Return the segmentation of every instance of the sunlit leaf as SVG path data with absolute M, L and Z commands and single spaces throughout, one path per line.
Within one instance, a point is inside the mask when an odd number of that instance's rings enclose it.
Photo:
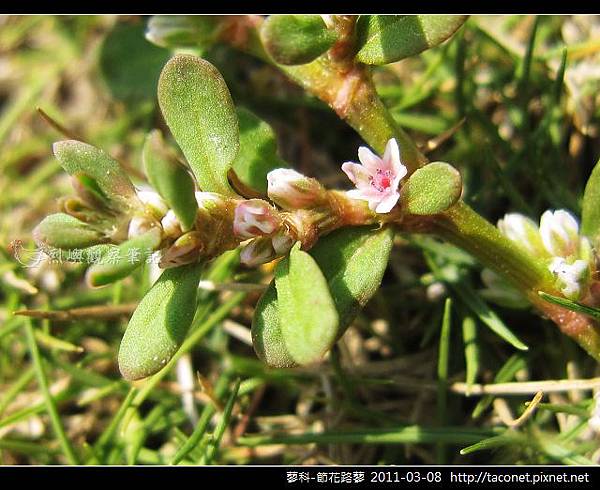
M 295 15 L 272 15 L 266 19 L 261 29 L 261 36 L 265 49 L 276 62 L 285 65 L 295 65 L 308 63 L 326 51 L 335 43 L 337 36 L 335 32 L 328 29 L 320 15 Z
M 362 63 L 375 65 L 391 63 L 419 53 L 441 43 L 450 37 L 465 21 L 468 16 L 460 15 L 368 15 L 359 17 L 356 28 L 359 50 L 355 59 Z
M 113 252 L 109 251 L 103 255 L 100 261 L 89 268 L 86 275 L 88 284 L 93 287 L 97 287 L 109 284 L 115 281 L 126 277 L 138 267 L 147 260 L 149 252 L 154 251 L 159 245 L 161 241 L 161 230 L 158 228 L 153 228 L 147 232 L 132 238 L 119 245 Z
M 133 185 L 127 175 L 118 162 L 105 152 L 86 143 L 74 140 L 66 140 L 54 143 L 53 150 L 55 156 L 68 174 L 76 176 L 82 173 L 93 179 L 105 196 L 120 209 L 127 210 L 140 204 Z
M 340 337 L 359 311 L 370 299 L 378 289 L 387 265 L 392 245 L 393 232 L 389 229 L 375 231 L 369 227 L 357 227 L 339 230 L 321 239 L 310 252 L 327 280 L 330 293 L 338 313 L 339 323 L 337 334 L 328 348 Z M 271 367 L 291 367 L 298 364 L 290 353 L 284 339 L 281 327 L 277 295 L 273 281 L 261 298 L 256 308 L 252 326 L 253 344 L 258 357 Z
M 267 192 L 267 174 L 272 170 L 277 168 L 288 167 L 287 163 L 279 157 L 277 149 L 277 141 L 273 129 L 265 122 L 245 108 L 238 108 L 237 113 L 239 118 L 240 140 L 240 150 L 233 164 L 233 169 L 238 179 L 245 185 L 265 196 Z
M 98 244 L 108 240 L 100 231 L 90 225 L 74 217 L 64 213 L 57 213 L 48 216 L 41 221 L 36 227 L 33 232 L 33 237 L 37 244 L 43 248 L 48 247 L 67 250 L 83 248 Z
M 237 117 L 231 96 L 223 78 L 219 72 L 211 63 L 198 57 L 189 55 L 177 55 L 166 64 L 160 76 L 158 87 L 158 99 L 165 120 L 188 162 L 202 191 L 217 192 L 229 195 L 233 195 L 227 179 L 227 174 L 239 150 L 239 134 Z
M 185 338 L 195 313 L 197 289 L 202 265 L 197 263 L 166 269 L 141 301 L 130 320 L 121 343 L 118 358 L 120 371 L 125 378 L 132 380 L 144 378 L 158 372 L 176 352 Z
M 178 162 L 175 154 L 166 145 L 160 132 L 156 130 L 148 135 L 144 144 L 142 157 L 146 174 L 152 186 L 162 196 L 181 222 L 184 231 L 191 229 L 195 221 L 198 206 L 194 194 L 195 186 L 192 178 L 186 169 Z
M 441 213 L 457 202 L 462 192 L 462 180 L 459 172 L 452 166 L 443 162 L 433 162 L 416 170 L 401 189 L 401 204 L 408 213 L 419 215 L 429 215 Z

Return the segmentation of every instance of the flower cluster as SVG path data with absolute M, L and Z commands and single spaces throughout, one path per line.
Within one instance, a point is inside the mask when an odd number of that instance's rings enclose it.
M 529 253 L 545 260 L 549 271 L 554 275 L 557 287 L 565 297 L 574 300 L 578 299 L 586 292 L 593 264 L 593 250 L 590 242 L 586 237 L 579 235 L 579 225 L 577 219 L 566 210 L 547 210 L 542 215 L 539 226 L 532 220 L 518 213 L 511 213 L 504 216 L 498 223 L 498 227 L 503 234 Z
M 240 259 L 243 264 L 250 266 L 255 266 L 269 262 L 275 258 L 286 254 L 293 244 L 291 237 L 287 236 L 285 226 L 277 210 L 266 202 L 258 199 L 239 202 L 235 209 L 233 225 L 233 232 L 239 239 L 253 239 L 243 249 L 240 255 Z

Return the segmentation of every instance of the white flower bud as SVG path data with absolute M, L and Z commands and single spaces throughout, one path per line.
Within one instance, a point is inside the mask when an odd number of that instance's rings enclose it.
M 128 239 L 141 235 L 146 232 L 150 230 L 153 225 L 151 221 L 147 217 L 143 216 L 134 216 L 131 220 L 129 224 L 128 231 Z
M 174 237 L 182 234 L 183 232 L 181 224 L 173 210 L 169 210 L 166 214 L 161 221 L 161 224 L 165 235 Z
M 143 190 L 137 192 L 138 197 L 143 204 L 151 210 L 152 214 L 156 216 L 159 220 L 167 213 L 169 209 L 168 205 L 158 193 L 151 190 Z
M 579 226 L 577 220 L 568 212 L 564 210 L 557 210 L 553 212 L 549 210 L 543 213 L 540 222 L 540 234 L 544 245 L 547 251 L 552 255 L 556 257 L 566 257 L 578 253 L 579 247 Z
M 325 189 L 316 179 L 307 177 L 292 169 L 280 168 L 271 171 L 267 174 L 268 188 L 267 192 L 270 199 L 282 208 L 292 210 L 294 209 L 315 207 L 322 203 L 325 197 Z
M 222 196 L 216 193 L 210 192 L 206 192 L 198 191 L 194 194 L 199 208 L 205 208 L 208 206 L 214 206 L 222 204 L 224 201 Z
M 544 249 L 539 234 L 539 229 L 536 223 L 528 217 L 518 213 L 507 213 L 502 220 L 498 221 L 497 225 L 502 234 L 514 242 L 525 248 L 529 252 L 533 254 L 538 254 Z

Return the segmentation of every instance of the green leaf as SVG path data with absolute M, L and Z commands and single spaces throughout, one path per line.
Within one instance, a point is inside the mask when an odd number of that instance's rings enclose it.
M 499 336 L 514 347 L 520 350 L 528 350 L 527 345 L 522 342 L 506 325 L 490 307 L 481 298 L 473 289 L 469 283 L 463 278 L 454 267 L 441 267 L 435 260 L 430 252 L 424 251 L 426 261 L 437 279 L 448 283 L 456 294 L 469 309 L 488 327 Z
M 522 435 L 511 431 L 507 431 L 503 434 L 484 439 L 478 442 L 460 450 L 460 455 L 466 455 L 477 451 L 484 450 L 496 449 L 507 445 L 520 446 L 525 442 Z
M 210 63 L 198 57 L 189 55 L 179 55 L 172 58 L 163 68 L 158 85 L 158 98 L 160 107 L 166 122 L 192 169 L 200 188 L 205 191 L 234 195 L 227 180 L 227 174 L 239 150 L 239 135 L 237 115 L 228 89 L 219 71 Z
M 277 293 L 274 282 L 271 283 L 258 302 L 254 313 L 252 325 L 252 341 L 254 349 L 259 359 L 269 366 L 279 368 L 290 368 L 298 365 L 289 352 L 284 340 L 283 333 L 281 327 L 279 310 L 277 298 Z
M 135 189 L 129 178 L 118 162 L 101 150 L 90 145 L 76 140 L 66 140 L 54 143 L 53 150 L 55 156 L 68 174 L 75 176 L 85 174 L 89 179 L 93 179 L 105 196 L 121 210 L 127 211 L 136 206 L 140 205 Z
M 582 209 L 582 216 L 581 229 L 582 233 L 590 238 L 595 247 L 600 247 L 600 159 L 596 164 L 587 182 L 584 193 Z
M 328 281 L 331 292 L 340 316 L 340 326 L 345 329 L 378 290 L 388 263 L 393 243 L 393 229 L 385 228 L 374 231 L 371 227 L 353 227 L 340 230 L 320 239 L 316 246 L 311 250 L 311 254 L 316 260 Z M 341 329 L 338 339 L 344 333 Z
M 169 57 L 169 51 L 156 46 L 144 39 L 144 24 L 140 22 L 135 24 L 129 23 L 119 23 L 106 36 L 100 48 L 99 67 L 103 78 L 113 96 L 118 99 L 130 104 L 134 104 L 143 101 L 150 101 L 154 102 L 159 74 L 162 67 Z
M 328 287 L 327 281 L 314 259 L 307 253 L 300 250 L 298 242 L 292 249 L 289 256 L 279 262 L 275 270 L 275 281 L 283 339 L 289 353 L 298 364 L 305 365 L 318 361 L 327 351 L 337 337 L 339 322 L 339 317 Z
M 337 34 L 333 31 L 328 29 L 320 15 L 299 15 L 271 15 L 265 21 L 261 29 L 261 39 L 266 50 L 276 62 L 285 65 L 296 65 L 309 63 L 329 49 L 337 41 Z
M 57 213 L 48 216 L 41 221 L 36 227 L 33 232 L 34 239 L 38 245 L 44 248 L 48 247 L 68 250 L 88 247 L 94 245 L 107 241 L 106 237 L 102 233 L 92 226 L 69 215 L 64 213 Z
M 537 293 L 545 300 L 551 303 L 556 304 L 565 308 L 569 310 L 589 316 L 597 320 L 600 320 L 600 309 L 587 306 L 577 302 L 572 301 L 568 299 L 551 295 L 541 291 Z
M 391 63 L 416 54 L 440 44 L 454 34 L 459 27 L 465 22 L 468 16 L 457 15 L 368 15 L 359 17 L 356 28 L 359 50 L 356 56 L 356 60 L 366 64 L 377 65 Z
M 202 264 L 196 263 L 173 268 L 166 269 L 141 301 L 133 314 L 121 343 L 118 358 L 120 371 L 126 379 L 133 380 L 144 378 L 159 371 L 177 351 L 184 339 L 191 324 L 196 308 L 196 295 Z
M 185 231 L 190 230 L 195 222 L 198 206 L 194 194 L 195 188 L 193 179 L 188 172 L 177 160 L 176 154 L 167 147 L 159 130 L 154 130 L 147 137 L 144 143 L 142 157 L 146 174 L 152 186 L 162 196 L 181 222 Z
M 401 189 L 401 204 L 408 213 L 418 215 L 429 215 L 438 214 L 446 210 L 459 200 L 462 190 L 462 180 L 459 172 L 449 164 L 442 162 L 433 162 L 416 170 Z
M 327 280 L 329 290 L 338 313 L 339 323 L 337 335 L 330 343 L 329 348 L 339 339 L 356 315 L 375 293 L 379 287 L 388 262 L 392 246 L 393 231 L 387 228 L 375 231 L 369 227 L 352 227 L 336 231 L 325 237 L 321 238 L 317 244 L 310 252 Z M 282 333 L 277 292 L 273 281 L 258 302 L 256 307 L 252 326 L 253 344 L 258 357 L 269 366 L 278 367 L 292 367 L 298 364 L 289 352 Z
M 245 185 L 265 196 L 267 192 L 267 174 L 274 169 L 290 166 L 278 156 L 276 135 L 271 127 L 247 109 L 239 107 L 237 111 L 239 120 L 240 138 L 240 147 L 239 152 L 233 164 L 233 169 L 238 179 Z
M 526 357 L 525 359 L 521 353 L 517 353 L 510 357 L 498 371 L 494 378 L 493 383 L 502 383 L 511 381 L 519 371 L 526 368 L 528 364 Z M 476 406 L 472 414 L 473 419 L 478 418 L 487 408 L 492 402 L 495 396 L 491 395 L 487 395 L 480 400 Z
M 208 48 L 217 40 L 220 33 L 223 20 L 221 16 L 187 15 L 155 15 L 150 18 L 145 35 L 147 40 L 161 47 L 174 48 L 184 47 L 201 48 Z
M 481 321 L 500 337 L 517 349 L 525 351 L 529 347 L 519 339 L 506 325 L 490 307 L 473 291 L 471 287 L 463 283 L 453 288 L 463 301 Z
M 128 276 L 130 274 L 146 260 L 148 251 L 157 249 L 161 242 L 161 231 L 158 227 L 152 229 L 145 233 L 125 241 L 113 250 L 106 253 L 98 263 L 91 266 L 86 273 L 87 282 L 92 287 L 97 287 L 106 285 Z

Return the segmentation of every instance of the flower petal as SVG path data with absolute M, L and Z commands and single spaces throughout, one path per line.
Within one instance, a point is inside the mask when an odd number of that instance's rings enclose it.
M 385 196 L 379 203 L 375 209 L 376 213 L 387 213 L 391 211 L 394 206 L 395 206 L 399 199 L 400 195 L 397 191 L 394 191 Z
M 371 151 L 370 149 L 364 146 L 360 146 L 358 150 L 358 155 L 360 161 L 363 165 L 371 174 L 376 172 L 378 168 L 381 168 L 382 164 L 382 159 Z
M 362 165 L 351 162 L 345 162 L 341 167 L 344 172 L 353 183 L 358 187 L 363 187 L 370 186 L 371 175 Z
M 385 152 L 384 156 L 384 160 L 389 168 L 392 170 L 394 177 L 394 182 L 398 182 L 406 175 L 408 171 L 406 166 L 401 162 L 399 147 L 395 138 L 391 138 L 387 143 Z

